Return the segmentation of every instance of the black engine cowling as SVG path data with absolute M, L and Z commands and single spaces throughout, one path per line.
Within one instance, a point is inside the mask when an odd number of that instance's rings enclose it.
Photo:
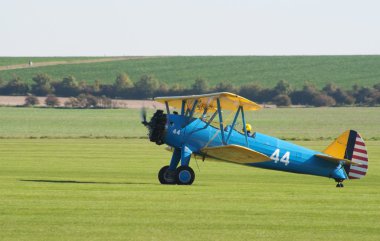
M 149 122 L 145 124 L 147 127 L 149 131 L 148 135 L 151 142 L 155 142 L 158 146 L 164 144 L 166 130 L 165 128 L 167 120 L 167 115 L 163 113 L 165 112 L 162 110 L 157 110 Z

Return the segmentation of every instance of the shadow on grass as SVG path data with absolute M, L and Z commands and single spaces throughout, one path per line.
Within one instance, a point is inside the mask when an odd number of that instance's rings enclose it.
M 156 183 L 151 183 L 133 182 L 104 182 L 86 181 L 67 180 L 41 180 L 25 179 L 21 179 L 18 181 L 28 182 L 32 182 L 51 183 L 58 183 L 65 184 L 69 183 L 74 184 L 99 184 L 118 185 L 141 185 L 143 184 L 156 185 Z

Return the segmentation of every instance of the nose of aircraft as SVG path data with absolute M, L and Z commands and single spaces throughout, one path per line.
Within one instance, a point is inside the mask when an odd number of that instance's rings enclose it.
M 147 122 L 146 114 L 146 110 L 143 108 L 141 112 L 142 119 L 141 123 L 148 128 L 148 135 L 151 142 L 155 142 L 158 146 L 164 144 L 165 135 L 166 133 L 166 128 L 165 128 L 167 120 L 167 116 L 168 115 L 164 114 L 163 110 L 157 110 L 154 114 L 149 122 Z

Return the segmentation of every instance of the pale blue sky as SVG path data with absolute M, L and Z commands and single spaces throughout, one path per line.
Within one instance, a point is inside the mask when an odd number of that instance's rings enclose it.
M 337 54 L 380 54 L 380 1 L 374 0 L 250 0 L 190 0 L 184 1 L 176 0 L 138 0 L 134 1 L 122 0 L 66 0 L 62 1 L 46 0 L 0 0 L 0 56 L 25 56 L 140 55 L 314 55 Z

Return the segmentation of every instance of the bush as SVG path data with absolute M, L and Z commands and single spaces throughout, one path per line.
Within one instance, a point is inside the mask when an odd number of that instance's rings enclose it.
M 278 106 L 290 106 L 291 104 L 291 100 L 289 96 L 288 95 L 280 94 L 281 95 L 277 95 L 273 100 L 274 104 L 276 104 Z
M 25 98 L 25 102 L 24 105 L 30 107 L 30 106 L 34 106 L 39 104 L 39 101 L 37 97 L 33 95 L 29 95 Z
M 69 100 L 65 101 L 64 104 L 65 107 L 69 107 L 76 108 L 80 107 L 79 101 L 76 99 L 78 98 L 70 97 Z
M 48 95 L 46 99 L 45 98 L 45 102 L 46 106 L 51 107 L 56 107 L 60 106 L 60 102 L 58 98 L 56 96 L 52 95 Z
M 82 94 L 75 98 L 72 97 L 64 103 L 65 108 L 66 107 L 81 108 L 94 108 L 98 107 L 98 98 L 92 95 L 88 94 Z M 107 102 L 107 100 L 103 98 L 104 101 Z
M 107 96 L 102 96 L 98 98 L 98 107 L 105 108 L 111 108 L 113 107 L 113 103 L 111 99 L 106 97 Z
M 77 98 L 78 102 L 79 100 L 79 107 L 84 108 L 93 108 L 97 107 L 98 103 L 98 101 L 97 97 L 94 96 L 89 94 L 80 94 Z
M 319 107 L 324 106 L 332 106 L 336 105 L 336 101 L 331 97 L 325 94 L 317 94 L 313 97 L 312 101 L 312 105 Z

